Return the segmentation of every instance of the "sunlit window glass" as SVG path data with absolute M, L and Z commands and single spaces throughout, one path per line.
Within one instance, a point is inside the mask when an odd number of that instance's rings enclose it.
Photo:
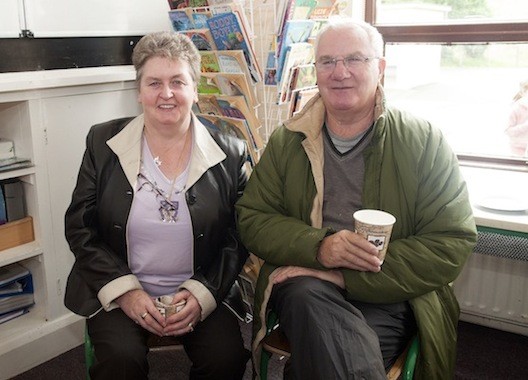
M 377 2 L 377 23 L 398 24 L 450 23 L 457 22 L 471 23 L 472 22 L 503 22 L 528 21 L 528 1 L 524 0 L 475 0 L 471 1 L 465 0 L 422 0 L 418 2 L 411 0 L 382 0 Z
M 523 133 L 511 135 L 508 131 L 516 105 L 514 99 L 525 83 L 528 87 L 528 44 L 465 44 L 445 46 L 432 44 L 386 44 L 386 64 L 385 87 L 389 103 L 423 117 L 440 127 L 457 153 L 507 157 L 527 157 L 528 129 Z M 528 122 L 528 93 L 526 94 L 524 115 L 519 111 L 518 122 Z

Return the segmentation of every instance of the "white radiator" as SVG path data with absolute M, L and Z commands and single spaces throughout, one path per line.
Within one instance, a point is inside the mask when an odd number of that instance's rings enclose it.
M 453 286 L 461 308 L 461 320 L 528 336 L 528 234 L 518 234 L 500 230 L 479 229 L 479 238 L 475 251 L 470 258 L 458 279 L 454 282 Z

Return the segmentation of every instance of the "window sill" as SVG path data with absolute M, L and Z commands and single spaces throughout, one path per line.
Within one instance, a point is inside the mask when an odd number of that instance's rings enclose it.
M 460 166 L 467 183 L 475 219 L 477 225 L 487 227 L 519 232 L 528 233 L 528 173 L 484 168 L 480 168 Z M 497 208 L 491 207 L 484 207 L 483 204 L 489 205 L 489 199 L 511 200 L 507 207 L 512 211 L 501 210 L 499 204 Z

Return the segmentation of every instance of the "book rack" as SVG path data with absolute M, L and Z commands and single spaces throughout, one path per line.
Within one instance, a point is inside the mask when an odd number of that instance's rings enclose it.
M 195 0 L 177 4 L 173 1 L 168 1 L 172 9 L 168 13 L 174 31 L 188 35 L 199 50 L 202 57 L 201 69 L 202 73 L 198 86 L 199 99 L 193 110 L 203 124 L 211 129 L 234 135 L 247 141 L 251 162 L 256 163 L 264 146 L 263 140 L 260 134 L 262 123 L 257 111 L 262 101 L 257 94 L 257 84 L 262 82 L 262 72 L 254 45 L 255 35 L 249 20 L 254 20 L 252 1 L 249 8 L 243 8 L 239 1 L 228 2 L 220 0 Z
M 264 0 L 255 0 L 254 7 L 257 14 L 256 34 L 260 60 L 264 69 L 264 81 L 259 84 L 259 94 L 262 104 L 260 117 L 264 120 L 264 126 L 261 133 L 266 142 L 273 130 L 284 121 L 300 110 L 317 91 L 315 73 L 313 43 L 318 32 L 330 15 L 341 14 L 344 7 L 339 5 L 342 0 L 275 0 L 271 2 Z

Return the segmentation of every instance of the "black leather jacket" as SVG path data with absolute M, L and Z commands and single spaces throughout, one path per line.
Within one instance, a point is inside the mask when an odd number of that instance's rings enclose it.
M 65 230 L 66 238 L 76 259 L 68 279 L 64 304 L 73 312 L 88 317 L 101 309 L 102 305 L 97 296 L 100 290 L 111 281 L 132 274 L 127 262 L 127 247 L 126 226 L 134 193 L 117 156 L 106 142 L 124 129 L 133 118 L 124 118 L 93 126 L 87 136 L 86 148 L 71 202 L 65 216 Z M 236 279 L 248 255 L 247 251 L 240 242 L 236 230 L 234 204 L 241 195 L 247 180 L 245 168 L 246 152 L 244 144 L 241 140 L 209 130 L 216 143 L 228 157 L 204 172 L 201 177 L 185 192 L 192 222 L 194 239 L 194 273 L 192 278 L 204 285 L 214 298 L 218 306 L 223 301 L 240 313 L 241 298 Z

